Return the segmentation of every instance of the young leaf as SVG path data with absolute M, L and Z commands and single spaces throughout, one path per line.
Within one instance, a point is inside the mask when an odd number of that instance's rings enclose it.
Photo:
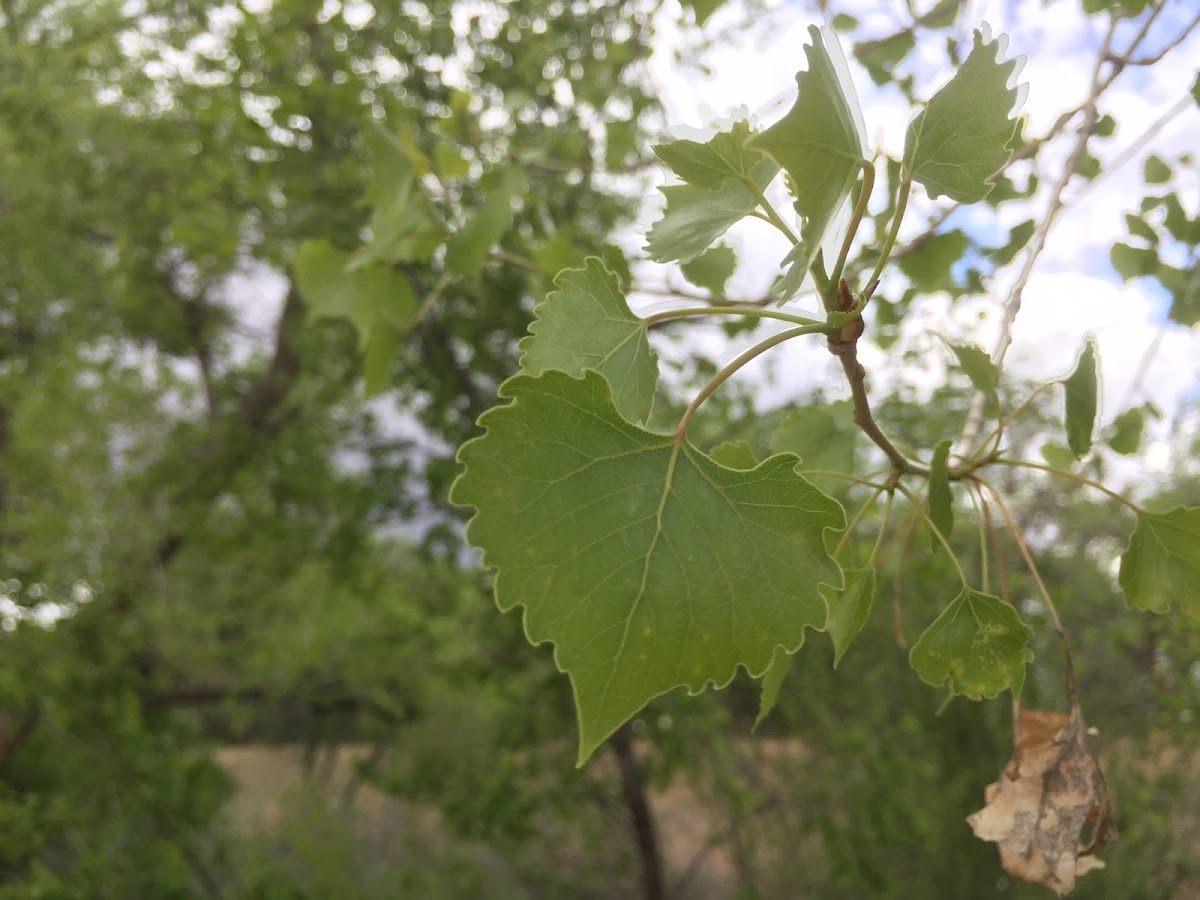
M 1187 615 L 1200 619 L 1200 507 L 1176 508 L 1164 513 L 1141 512 L 1127 548 L 1121 557 L 1119 583 L 1131 607 L 1164 614 L 1176 602 Z
M 988 354 L 975 344 L 958 344 L 945 342 L 957 358 L 960 366 L 966 374 L 977 391 L 989 395 L 994 395 L 997 389 L 1000 372 Z
M 755 731 L 767 717 L 777 704 L 782 685 L 792 664 L 794 653 L 789 653 L 780 646 L 776 646 L 771 662 L 762 679 L 759 709 L 753 727 Z
M 952 499 L 947 472 L 947 459 L 952 442 L 948 440 L 939 443 L 935 448 L 930 467 L 928 494 L 929 515 L 934 525 L 945 539 L 949 539 L 952 533 L 954 520 Z
M 1020 695 L 1027 663 L 1034 658 L 1027 646 L 1033 631 L 1021 621 L 1013 607 L 999 598 L 970 589 L 964 589 L 920 637 L 910 652 L 910 663 L 924 682 L 936 686 L 948 683 L 953 692 L 974 699 L 993 698 L 1010 687 L 1015 697 Z
M 293 265 L 297 288 L 307 305 L 312 318 L 346 318 L 358 332 L 360 347 L 368 347 L 378 326 L 403 327 L 414 312 L 417 304 L 411 285 L 404 275 L 387 266 L 375 265 L 351 269 L 352 255 L 336 248 L 325 241 L 307 241 L 297 250 Z
M 747 470 L 755 467 L 758 463 L 753 450 L 748 442 L 744 440 L 725 441 L 713 448 L 710 452 L 711 458 L 721 465 L 731 469 Z
M 736 268 L 737 260 L 735 250 L 725 245 L 712 246 L 703 253 L 681 266 L 682 273 L 691 283 L 708 291 L 715 296 L 723 295 L 726 284 Z
M 965 204 L 982 201 L 992 189 L 987 179 L 1006 163 L 1012 152 L 1011 143 L 1019 128 L 1013 113 L 1021 95 L 1016 87 L 1009 87 L 1023 60 L 1003 60 L 1007 39 L 1004 35 L 993 41 L 987 28 L 975 32 L 973 50 L 949 82 L 936 93 L 908 127 L 903 164 L 913 179 L 924 186 L 933 199 L 944 194 Z
M 484 563 L 497 569 L 494 593 L 502 611 L 523 605 L 526 635 L 532 643 L 554 642 L 556 663 L 570 676 L 580 719 L 580 763 L 649 700 L 682 685 L 695 694 L 710 682 L 723 687 L 741 664 L 756 678 L 766 670 L 778 644 L 793 652 L 801 645 L 806 627 L 823 628 L 826 613 L 817 588 L 823 583 L 841 586 L 841 572 L 825 549 L 825 531 L 845 528 L 843 508 L 795 473 L 796 457 L 776 455 L 750 471 L 727 470 L 675 436 L 651 433 L 627 422 L 614 407 L 607 382 L 596 371 L 585 371 L 581 380 L 551 369 L 537 378 L 519 374 L 501 386 L 501 397 L 512 401 L 481 416 L 485 433 L 461 447 L 458 458 L 465 468 L 451 489 L 451 502 L 477 510 L 467 529 L 468 542 L 485 550 Z
M 749 146 L 763 150 L 770 154 L 788 174 L 793 190 L 796 211 L 801 216 L 800 245 L 788 256 L 799 275 L 807 273 L 820 247 L 826 231 L 845 200 L 864 163 L 867 150 L 859 106 L 837 38 L 830 28 L 823 31 L 813 26 L 808 29 L 812 42 L 806 49 L 808 68 L 796 76 L 799 92 L 796 102 L 782 120 L 749 141 Z
M 720 189 L 727 178 L 753 179 L 756 167 L 763 161 L 763 153 L 747 146 L 754 133 L 747 119 L 733 122 L 729 130 L 718 133 L 705 143 L 688 140 L 679 140 L 654 147 L 655 154 L 678 176 L 688 184 L 713 190 Z
M 1085 455 L 1091 448 L 1098 403 L 1099 380 L 1098 375 L 1098 364 L 1094 339 L 1089 335 L 1079 356 L 1074 370 L 1064 383 L 1066 399 L 1065 425 L 1069 447 L 1077 459 Z
M 1142 408 L 1132 408 L 1118 415 L 1111 425 L 1111 432 L 1107 440 L 1107 444 L 1113 451 L 1123 455 L 1129 455 L 1136 453 L 1141 443 L 1145 422 L 1144 414 Z
M 583 269 L 562 270 L 554 282 L 560 290 L 549 293 L 535 308 L 529 335 L 520 341 L 522 371 L 533 376 L 552 369 L 579 376 L 588 368 L 599 372 L 611 386 L 616 409 L 630 422 L 644 422 L 652 407 L 658 377 L 657 356 L 650 346 L 643 321 L 630 310 L 613 273 L 597 258 L 589 257 Z
M 646 234 L 648 256 L 655 262 L 687 261 L 701 254 L 733 225 L 754 210 L 758 204 L 755 194 L 738 180 L 729 178 L 717 190 L 689 185 L 674 185 L 661 188 L 668 202 L 663 215 Z M 752 169 L 751 180 L 761 190 L 766 188 L 778 173 L 778 164 L 765 157 Z
M 821 592 L 827 607 L 826 630 L 833 641 L 835 653 L 834 662 L 835 669 L 853 640 L 865 625 L 874 603 L 878 588 L 876 571 L 873 566 L 844 570 L 846 586 L 841 590 L 822 585 Z

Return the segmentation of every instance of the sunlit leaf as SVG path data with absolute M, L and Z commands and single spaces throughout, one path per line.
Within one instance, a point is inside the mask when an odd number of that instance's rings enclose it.
M 571 677 L 580 721 L 580 762 L 649 700 L 681 685 L 696 693 L 709 684 L 726 685 L 740 664 L 755 678 L 766 671 L 778 645 L 794 652 L 808 627 L 822 629 L 826 615 L 818 585 L 842 585 L 841 571 L 825 550 L 825 530 L 845 527 L 842 507 L 795 473 L 796 457 L 776 455 L 749 472 L 725 469 L 675 436 L 651 433 L 628 423 L 614 407 L 607 381 L 590 369 L 580 381 L 553 369 L 538 377 L 519 375 L 502 385 L 501 396 L 511 402 L 483 414 L 484 435 L 462 446 L 458 459 L 466 468 L 452 488 L 451 501 L 477 510 L 466 531 L 469 542 L 484 550 L 484 563 L 497 569 L 494 592 L 502 611 L 523 605 L 526 634 L 532 643 L 554 642 L 556 663 Z
M 1015 696 L 1020 696 L 1027 663 L 1034 658 L 1027 646 L 1033 631 L 1021 621 L 1013 607 L 999 598 L 970 589 L 964 589 L 920 637 L 910 652 L 910 663 L 924 682 L 936 686 L 947 684 L 953 692 L 974 699 L 993 698 L 1010 688 Z
M 948 83 L 936 93 L 912 122 L 907 130 L 904 159 L 906 171 L 935 198 L 944 194 L 965 204 L 983 200 L 992 189 L 987 179 L 1007 162 L 1011 154 L 1010 145 L 1019 127 L 1013 113 L 1021 92 L 1008 85 L 1018 71 L 1021 60 L 1003 60 L 1007 39 L 1004 35 L 993 41 L 986 28 L 975 32 L 973 50 Z
M 720 189 L 726 179 L 753 179 L 757 167 L 764 159 L 763 152 L 747 146 L 755 133 L 746 119 L 732 123 L 728 130 L 719 132 L 706 142 L 702 143 L 690 140 L 678 140 L 654 147 L 655 154 L 679 177 L 688 184 L 713 190 Z
M 959 365 L 968 377 L 976 390 L 989 395 L 995 394 L 998 386 L 1000 371 L 987 353 L 977 345 L 952 343 L 947 341 L 947 345 L 957 358 Z
M 800 244 L 788 257 L 799 275 L 807 273 L 836 214 L 846 199 L 862 167 L 867 152 L 860 109 L 837 38 L 831 29 L 820 30 L 814 26 L 809 28 L 811 43 L 806 48 L 808 69 L 797 74 L 798 95 L 794 105 L 780 121 L 750 141 L 750 146 L 768 152 L 787 173 L 794 190 L 795 208 L 801 219 Z
M 1164 513 L 1140 512 L 1129 545 L 1122 555 L 1118 580 L 1130 607 L 1164 614 L 1176 602 L 1187 615 L 1200 620 L 1200 507 L 1181 507 Z

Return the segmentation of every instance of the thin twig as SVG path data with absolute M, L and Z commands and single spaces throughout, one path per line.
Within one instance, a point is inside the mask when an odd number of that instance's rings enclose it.
M 977 484 L 987 488 L 993 497 L 1005 520 L 1009 531 L 1046 606 L 1063 650 L 1065 662 L 1065 679 L 1067 698 L 1073 709 L 1078 705 L 1078 694 L 1069 644 L 1055 605 L 1048 592 L 1028 548 L 1013 517 L 998 490 L 984 479 L 976 476 L 974 480 Z

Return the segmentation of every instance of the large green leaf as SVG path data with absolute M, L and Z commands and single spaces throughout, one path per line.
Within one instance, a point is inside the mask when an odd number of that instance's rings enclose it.
M 561 271 L 555 281 L 559 290 L 552 292 L 535 307 L 535 318 L 529 329 L 530 334 L 519 342 L 522 369 L 532 376 L 551 369 L 578 376 L 588 368 L 599 372 L 610 384 L 617 409 L 628 421 L 643 422 L 652 407 L 658 377 L 657 356 L 651 348 L 643 321 L 630 310 L 614 275 L 598 258 L 587 258 L 584 268 Z
M 865 161 L 866 149 L 858 103 L 837 38 L 831 28 L 823 31 L 812 25 L 809 30 L 812 43 L 806 47 L 808 69 L 797 74 L 798 95 L 794 105 L 780 121 L 750 141 L 750 146 L 762 149 L 771 155 L 788 174 L 795 201 L 795 209 L 801 218 L 800 245 L 787 257 L 801 276 L 809 270 L 835 215 L 846 199 Z
M 711 682 L 723 687 L 741 664 L 756 678 L 766 670 L 778 644 L 792 652 L 801 645 L 806 627 L 823 628 L 826 613 L 817 587 L 822 583 L 841 586 L 841 572 L 825 549 L 825 530 L 845 527 L 842 507 L 795 473 L 796 457 L 776 455 L 748 472 L 726 469 L 675 436 L 651 433 L 627 422 L 614 407 L 607 381 L 589 369 L 580 381 L 553 369 L 536 378 L 520 374 L 503 384 L 500 395 L 511 402 L 483 414 L 484 435 L 463 445 L 458 456 L 465 469 L 451 489 L 451 502 L 477 510 L 466 531 L 469 542 L 484 550 L 484 563 L 497 569 L 494 593 L 502 611 L 523 605 L 526 635 L 532 643 L 554 642 L 556 662 L 571 678 L 579 715 L 581 763 L 622 723 L 651 699 L 681 685 L 696 693 Z
M 733 122 L 728 131 L 719 132 L 705 143 L 688 140 L 679 140 L 656 146 L 653 151 L 675 174 L 688 184 L 713 190 L 719 189 L 727 178 L 742 179 L 753 178 L 756 167 L 763 161 L 763 153 L 747 145 L 755 133 L 746 119 Z
M 1127 548 L 1121 557 L 1119 582 L 1131 607 L 1164 614 L 1175 602 L 1189 615 L 1200 620 L 1200 507 L 1176 508 L 1164 513 L 1141 512 Z
M 667 203 L 663 215 L 647 233 L 647 253 L 656 262 L 687 261 L 701 254 L 734 224 L 744 218 L 756 208 L 758 201 L 755 193 L 737 179 L 728 178 L 716 190 L 687 184 L 662 187 Z M 765 156 L 752 170 L 751 181 L 761 190 L 766 188 L 778 173 L 778 164 Z
M 1079 356 L 1074 370 L 1065 381 L 1065 425 L 1069 447 L 1077 458 L 1084 456 L 1091 448 L 1098 403 L 1099 383 L 1098 364 L 1094 339 L 1089 335 Z
M 1027 646 L 1033 631 L 1021 621 L 1013 607 L 999 598 L 970 589 L 964 589 L 920 637 L 910 652 L 910 663 L 924 682 L 935 686 L 947 683 L 954 692 L 974 699 L 993 698 L 1010 687 L 1015 697 L 1020 695 L 1027 663 L 1034 658 Z
M 835 651 L 834 664 L 835 668 L 853 640 L 864 626 L 870 614 L 878 590 L 876 569 L 872 566 L 845 571 L 845 588 L 841 590 L 826 586 L 821 587 L 821 592 L 826 602 L 827 611 L 826 628 L 833 642 Z
M 403 328 L 415 310 L 416 302 L 411 285 L 406 277 L 388 266 L 379 265 L 351 268 L 352 255 L 334 247 L 326 241 L 307 241 L 297 251 L 293 266 L 297 286 L 313 318 L 344 318 L 350 321 L 358 332 L 360 347 L 369 347 L 378 328 Z
M 959 202 L 972 203 L 983 200 L 992 188 L 987 179 L 1006 163 L 1012 152 L 1011 143 L 1020 126 L 1012 114 L 1020 96 L 1017 88 L 1007 86 L 1018 70 L 1020 60 L 1003 60 L 1006 36 L 993 41 L 986 28 L 975 32 L 973 50 L 949 82 L 936 93 L 907 129 L 904 159 L 906 171 L 934 197 L 946 195 Z

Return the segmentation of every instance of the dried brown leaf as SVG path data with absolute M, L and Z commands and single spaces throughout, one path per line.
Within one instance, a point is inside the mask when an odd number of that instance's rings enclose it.
M 1105 865 L 1095 854 L 1114 833 L 1109 796 L 1099 761 L 1091 750 L 1081 712 L 1076 705 L 1070 714 L 1017 708 L 1014 720 L 1014 755 L 998 779 L 985 790 L 986 806 L 966 819 L 978 838 L 998 843 L 1003 868 L 1011 875 L 1047 886 L 1061 896 L 1073 890 L 1077 877 Z

